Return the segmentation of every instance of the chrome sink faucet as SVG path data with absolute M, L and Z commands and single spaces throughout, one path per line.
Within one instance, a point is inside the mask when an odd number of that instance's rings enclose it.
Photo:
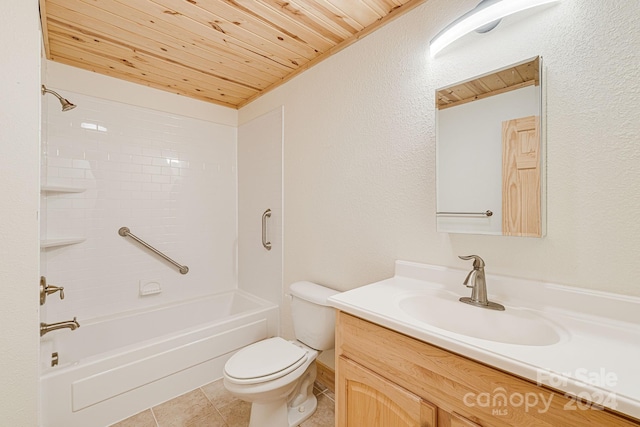
M 466 297 L 462 297 L 458 300 L 462 302 L 479 307 L 502 311 L 506 308 L 500 304 L 488 301 L 485 274 L 484 270 L 485 264 L 481 257 L 474 255 L 470 255 L 468 256 L 459 256 L 460 259 L 467 260 L 473 260 L 473 270 L 470 271 L 463 283 L 467 287 L 472 289 L 472 294 L 470 298 Z

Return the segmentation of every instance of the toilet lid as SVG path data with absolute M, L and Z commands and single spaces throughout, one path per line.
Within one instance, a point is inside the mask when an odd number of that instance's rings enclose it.
M 228 377 L 236 382 L 248 384 L 268 381 L 279 378 L 291 372 L 303 364 L 307 358 L 307 354 L 305 350 L 279 337 L 274 337 L 253 344 L 240 350 L 227 361 L 224 370 Z

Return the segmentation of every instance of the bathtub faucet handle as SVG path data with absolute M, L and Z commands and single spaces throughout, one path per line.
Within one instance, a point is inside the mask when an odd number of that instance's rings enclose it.
M 60 287 L 51 285 L 49 285 L 46 291 L 48 295 L 59 291 L 59 295 L 61 300 L 64 299 L 64 287 Z
M 51 285 L 47 284 L 45 276 L 41 276 L 40 281 L 40 305 L 43 305 L 46 301 L 47 296 L 56 292 L 59 292 L 60 298 L 61 300 L 64 299 L 64 287 Z

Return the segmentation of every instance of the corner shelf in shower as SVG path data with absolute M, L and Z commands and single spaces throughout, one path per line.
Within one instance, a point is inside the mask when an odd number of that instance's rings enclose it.
M 79 193 L 83 192 L 87 189 L 83 187 L 77 187 L 65 185 L 42 185 L 41 188 L 41 193 L 55 193 L 53 192 L 62 193 Z
M 40 248 L 42 249 L 66 246 L 84 242 L 87 239 L 83 237 L 68 237 L 64 238 L 60 238 L 44 239 L 40 241 Z M 78 186 L 66 185 L 41 185 L 41 193 L 83 193 L 87 188 Z
M 77 237 L 69 238 L 46 239 L 40 241 L 40 249 L 48 248 L 57 247 L 76 244 L 84 242 L 87 238 Z

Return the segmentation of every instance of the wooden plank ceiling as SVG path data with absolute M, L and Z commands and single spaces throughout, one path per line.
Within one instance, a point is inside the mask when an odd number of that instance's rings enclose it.
M 114 0 L 39 0 L 47 59 L 193 98 L 235 108 L 245 105 L 263 94 L 426 0 Z
M 443 109 L 486 98 L 490 96 L 499 94 L 531 85 L 539 85 L 540 76 L 539 71 L 539 57 L 536 57 L 531 60 L 521 63 L 463 82 L 459 83 L 443 88 L 437 90 L 436 103 L 436 109 Z

